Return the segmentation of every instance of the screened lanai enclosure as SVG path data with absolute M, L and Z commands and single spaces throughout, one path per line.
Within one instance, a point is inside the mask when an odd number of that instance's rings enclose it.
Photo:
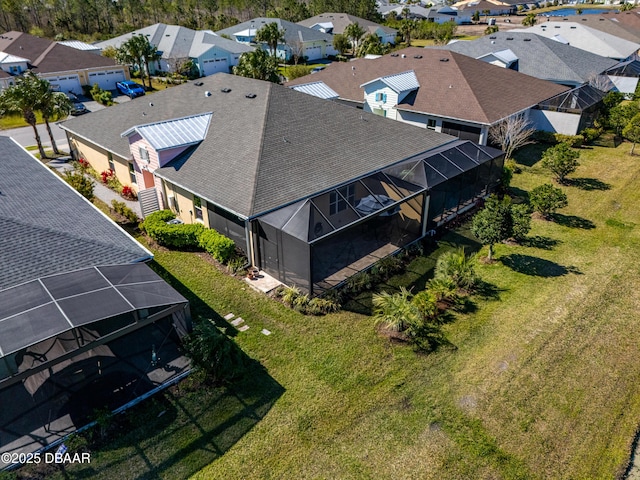
M 84 424 L 97 407 L 117 408 L 166 380 L 188 366 L 177 346 L 180 338 L 190 330 L 191 322 L 188 302 L 145 264 L 133 264 L 94 267 L 43 277 L 0 291 L 0 404 L 0 449 L 4 452 L 24 448 L 40 436 L 47 437 L 46 426 L 70 417 L 76 428 Z M 173 365 L 171 369 L 163 370 L 168 365 Z
M 460 141 L 395 164 L 260 217 L 254 223 L 254 247 L 260 253 L 260 267 L 286 284 L 295 285 L 315 296 L 333 287 L 385 257 L 424 237 L 431 231 L 469 208 L 498 185 L 502 172 L 504 158 L 501 151 L 466 141 Z

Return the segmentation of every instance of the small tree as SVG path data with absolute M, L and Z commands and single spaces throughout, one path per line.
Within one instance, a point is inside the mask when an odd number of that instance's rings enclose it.
M 550 184 L 543 184 L 533 189 L 529 195 L 530 202 L 535 211 L 541 214 L 544 218 L 548 218 L 552 214 L 558 209 L 566 207 L 568 203 L 566 194 L 560 189 Z
M 438 279 L 443 278 L 450 278 L 458 288 L 470 291 L 475 287 L 478 281 L 474 267 L 475 261 L 473 256 L 467 256 L 462 248 L 457 250 L 446 252 L 438 257 L 434 273 L 434 278 Z
M 376 326 L 382 326 L 392 331 L 402 332 L 408 329 L 410 325 L 419 323 L 421 319 L 420 309 L 410 301 L 410 292 L 401 286 L 401 292 L 394 294 L 390 294 L 386 291 L 379 294 L 374 294 L 372 298 L 373 307 L 373 315 Z
M 484 9 L 482 12 L 482 13 L 485 17 L 485 24 L 488 20 L 488 17 L 490 14 L 491 13 L 489 9 Z
M 411 47 L 411 40 L 412 34 L 415 28 L 415 23 L 411 20 L 406 19 L 401 22 L 399 30 L 403 37 L 407 47 Z
M 623 128 L 630 122 L 632 118 L 640 112 L 640 104 L 637 102 L 632 102 L 628 103 L 620 103 L 611 108 L 609 114 L 609 123 L 616 131 L 616 133 L 620 134 Z
M 525 239 L 531 228 L 531 209 L 529 205 L 523 203 L 521 204 L 513 204 L 511 207 L 512 229 L 512 235 L 513 239 L 519 242 Z
M 510 159 L 516 150 L 528 144 L 533 143 L 532 136 L 535 131 L 530 121 L 525 118 L 521 113 L 520 115 L 513 115 L 493 126 L 489 130 L 489 138 L 494 142 L 499 145 L 502 150 L 506 153 L 506 158 Z
M 351 44 L 348 38 L 343 34 L 335 34 L 333 37 L 333 47 L 338 51 L 340 55 L 344 55 L 351 47 Z
M 271 56 L 264 50 L 259 48 L 254 51 L 243 53 L 237 65 L 233 67 L 233 74 L 240 76 L 269 81 L 275 83 L 279 83 L 278 69 L 278 65 L 275 57 Z
M 637 142 L 640 142 L 640 113 L 635 115 L 625 127 L 622 131 L 622 136 L 629 141 L 632 142 L 632 147 L 630 153 L 632 155 L 634 154 L 634 150 Z
M 478 238 L 482 244 L 489 246 L 488 258 L 489 262 L 493 260 L 493 248 L 494 244 L 504 241 L 512 236 L 512 219 L 510 205 L 510 200 L 500 201 L 495 195 L 491 195 L 487 200 L 484 208 L 473 217 L 471 231 Z
M 523 20 L 521 25 L 531 27 L 534 26 L 537 22 L 537 18 L 535 14 L 529 12 Z
M 542 157 L 542 166 L 548 169 L 552 172 L 559 183 L 565 183 L 566 176 L 576 171 L 576 170 L 579 165 L 578 159 L 580 155 L 576 150 L 572 149 L 568 143 L 563 142 L 546 150 Z
M 352 52 L 354 57 L 358 49 L 359 43 L 366 31 L 360 26 L 358 22 L 355 22 L 348 25 L 347 26 L 344 31 L 345 36 L 350 39 L 352 47 Z
M 91 179 L 87 177 L 81 172 L 70 171 L 66 171 L 63 175 L 64 179 L 76 190 L 83 196 L 90 201 L 92 201 L 94 197 L 94 183 Z
M 474 23 L 478 23 L 480 19 L 480 13 L 477 9 L 473 14 L 472 16 L 472 20 Z

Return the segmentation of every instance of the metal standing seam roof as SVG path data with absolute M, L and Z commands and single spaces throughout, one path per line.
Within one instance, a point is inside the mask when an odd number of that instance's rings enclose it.
M 382 81 L 393 90 L 398 93 L 406 92 L 418 89 L 420 86 L 414 70 L 404 72 L 400 73 L 377 78 L 361 85 L 362 87 L 378 81 Z
M 297 91 L 325 99 L 335 99 L 339 98 L 339 94 L 337 93 L 322 81 L 305 84 L 292 86 L 291 88 Z
M 485 57 L 492 56 L 507 64 L 510 64 L 518 60 L 517 55 L 513 51 L 508 49 L 487 53 L 476 58 L 479 59 L 484 59 Z
M 4 52 L 0 52 L 0 63 L 12 63 L 25 62 L 29 62 L 29 59 L 24 58 L 19 56 L 9 54 Z
M 0 358 L 6 356 L 72 329 L 112 317 L 142 309 L 186 303 L 186 299 L 171 287 L 145 264 L 100 266 L 39 278 L 23 284 L 14 286 L 0 291 Z
M 125 137 L 130 135 L 135 132 L 139 133 L 142 137 L 150 143 L 155 150 L 159 151 L 182 146 L 192 145 L 203 141 L 206 137 L 211 120 L 212 112 L 150 124 L 135 126 L 122 133 L 121 136 Z

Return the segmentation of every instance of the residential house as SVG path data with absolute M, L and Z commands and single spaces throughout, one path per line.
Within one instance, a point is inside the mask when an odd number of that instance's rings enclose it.
M 177 342 L 190 328 L 189 303 L 144 263 L 153 255 L 51 170 L 8 137 L 0 137 L 0 321 L 0 438 L 0 452 L 23 453 L 32 452 L 61 439 L 92 420 L 95 408 L 117 408 L 188 369 L 188 363 L 179 351 Z M 149 364 L 153 351 L 158 365 Z M 0 461 L 0 469 L 9 462 Z
M 463 0 L 453 4 L 452 7 L 465 14 L 472 15 L 477 11 L 483 16 L 489 16 L 512 15 L 517 13 L 517 6 L 500 0 Z
M 247 255 L 251 263 L 286 284 L 293 284 L 314 295 L 427 235 L 429 231 L 475 203 L 500 181 L 503 152 L 449 136 L 387 119 L 270 83 L 227 74 L 219 74 L 204 78 L 196 84 L 187 84 L 154 94 L 153 107 L 129 102 L 62 123 L 75 156 L 82 156 L 100 170 L 110 156 L 124 183 L 128 180 L 127 164 L 132 163 L 139 187 L 158 195 L 160 207 L 171 208 L 184 223 L 201 223 L 230 237 Z
M 130 78 L 128 69 L 109 58 L 73 48 L 59 43 L 20 32 L 12 31 L 0 35 L 0 68 L 13 77 L 22 73 L 28 69 L 50 82 L 53 87 L 63 92 L 71 92 L 75 94 L 82 94 L 82 87 L 97 84 L 105 90 L 114 90 L 116 82 Z M 0 78 L 0 86 L 6 86 L 12 83 L 12 79 L 5 77 L 4 83 Z
M 630 28 L 622 24 L 618 20 L 619 16 L 606 10 L 602 14 L 598 15 L 591 14 L 589 15 L 571 15 L 555 20 L 565 22 L 572 22 L 581 24 L 602 32 L 636 43 L 640 43 L 640 30 L 637 28 Z
M 344 13 L 324 13 L 299 22 L 298 25 L 321 31 L 332 35 L 339 34 L 343 34 L 347 26 L 351 24 L 356 23 L 365 30 L 366 34 L 373 34 L 379 37 L 382 44 L 395 44 L 395 39 L 398 34 L 397 30 L 368 20 Z
M 557 41 L 601 56 L 619 60 L 625 60 L 640 50 L 640 43 L 627 40 L 593 28 L 582 24 L 582 22 L 549 21 L 524 29 L 517 29 L 512 31 L 534 33 Z
M 320 30 L 310 28 L 294 23 L 276 18 L 265 18 L 259 17 L 221 30 L 215 33 L 222 36 L 227 36 L 242 44 L 256 46 L 255 34 L 260 28 L 269 23 L 276 23 L 279 29 L 284 30 L 284 42 L 278 45 L 276 53 L 277 57 L 283 60 L 289 60 L 292 56 L 305 57 L 310 61 L 323 59 L 339 53 L 333 47 L 333 35 Z M 267 45 L 263 43 L 261 48 L 268 49 Z
M 448 6 L 436 6 L 427 8 L 420 5 L 410 4 L 393 4 L 378 8 L 380 12 L 384 17 L 392 16 L 396 18 L 405 18 L 417 20 L 425 20 L 442 24 L 448 22 L 452 21 L 459 24 L 471 23 L 471 14 L 462 12 Z
M 177 72 L 185 62 L 192 61 L 201 76 L 205 76 L 220 72 L 229 73 L 231 68 L 237 64 L 242 53 L 252 51 L 253 48 L 219 36 L 211 31 L 194 30 L 181 26 L 158 23 L 96 44 L 99 48 L 103 49 L 108 47 L 119 48 L 133 36 L 140 35 L 147 37 L 150 43 L 157 48 L 160 59 L 148 66 L 152 73 L 161 72 Z
M 450 51 L 412 47 L 373 60 L 358 59 L 348 63 L 333 63 L 321 72 L 288 82 L 288 86 L 297 88 L 311 82 L 322 82 L 340 95 L 338 101 L 393 119 L 452 135 L 486 145 L 490 127 L 515 114 L 526 114 L 540 102 L 568 90 L 564 87 Z
M 508 31 L 509 32 L 498 32 L 470 41 L 456 41 L 439 48 L 455 52 L 503 67 L 512 69 L 530 76 L 571 87 L 579 86 L 587 82 L 593 77 L 602 73 L 618 64 L 616 60 L 598 55 L 533 33 Z

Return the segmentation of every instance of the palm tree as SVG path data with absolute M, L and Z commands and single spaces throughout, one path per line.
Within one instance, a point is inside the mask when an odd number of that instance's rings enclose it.
M 469 256 L 466 255 L 463 248 L 456 250 L 447 252 L 439 256 L 437 260 L 433 276 L 437 279 L 451 279 L 457 287 L 469 291 L 471 291 L 477 283 L 478 279 L 475 273 L 475 260 L 473 255 Z
M 374 308 L 373 315 L 376 326 L 380 325 L 392 331 L 400 332 L 404 332 L 412 325 L 420 324 L 422 320 L 420 312 L 418 307 L 410 301 L 410 293 L 402 286 L 400 293 L 391 294 L 384 292 L 378 294 L 374 294 L 372 300 Z
M 23 76 L 16 79 L 16 84 L 5 89 L 0 94 L 0 115 L 13 114 L 21 114 L 23 118 L 28 124 L 32 126 L 40 155 L 44 159 L 46 157 L 39 133 L 36 126 L 37 122 L 35 112 L 40 104 L 40 92 L 39 85 L 40 79 L 33 73 L 28 70 Z
M 359 42 L 364 35 L 366 31 L 357 23 L 359 22 L 355 22 L 350 24 L 345 28 L 344 33 L 352 42 L 352 53 L 354 56 L 358 49 Z
M 60 155 L 58 148 L 51 130 L 49 121 L 52 119 L 58 119 L 66 117 L 73 111 L 73 103 L 63 92 L 53 92 L 49 90 L 47 95 L 41 97 L 41 102 L 40 109 L 52 146 L 52 148 L 55 154 Z M 43 81 L 48 84 L 46 80 Z
M 121 45 L 118 50 L 117 59 L 119 63 L 133 65 L 139 67 L 143 87 L 146 87 L 145 82 L 145 74 L 149 74 L 149 62 L 159 59 L 157 47 L 151 44 L 146 36 L 142 35 L 135 35 Z M 151 80 L 149 80 L 149 90 L 151 87 Z
M 406 46 L 409 47 L 411 46 L 411 36 L 415 26 L 414 22 L 410 20 L 402 20 L 399 30 L 405 40 Z
M 266 43 L 269 47 L 271 55 L 275 58 L 277 49 L 278 44 L 284 42 L 285 30 L 279 28 L 277 22 L 272 22 L 266 24 L 257 31 L 255 37 L 255 41 Z
M 243 53 L 237 65 L 233 67 L 233 73 L 236 75 L 251 78 L 269 81 L 275 83 L 279 83 L 279 77 L 277 72 L 278 66 L 275 57 L 271 56 L 264 50 L 260 49 L 256 49 L 255 51 Z
M 522 24 L 524 26 L 534 26 L 537 22 L 536 14 L 530 13 L 526 15 L 527 16 L 523 19 Z

